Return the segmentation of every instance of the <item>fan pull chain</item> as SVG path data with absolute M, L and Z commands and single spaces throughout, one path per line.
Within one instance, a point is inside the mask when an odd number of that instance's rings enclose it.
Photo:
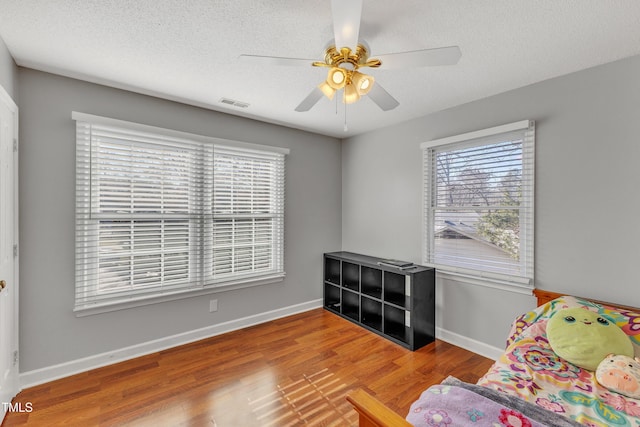
M 346 132 L 348 131 L 347 120 L 347 105 L 345 102 L 344 107 L 344 132 Z

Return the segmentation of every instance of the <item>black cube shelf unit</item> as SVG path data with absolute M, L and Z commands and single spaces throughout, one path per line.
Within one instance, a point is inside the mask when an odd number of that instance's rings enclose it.
M 435 340 L 435 269 L 416 265 L 403 270 L 392 266 L 379 265 L 384 259 L 348 252 L 324 253 L 324 308 L 389 339 L 411 350 L 415 350 Z

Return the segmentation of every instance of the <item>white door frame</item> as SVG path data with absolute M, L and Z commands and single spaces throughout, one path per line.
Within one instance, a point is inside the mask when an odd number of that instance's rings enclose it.
M 13 263 L 14 273 L 8 286 L 11 286 L 11 294 L 13 298 L 13 329 L 10 340 L 12 348 L 10 350 L 13 361 L 13 365 L 11 373 L 5 385 L 14 397 L 21 389 L 19 378 L 19 323 L 19 248 L 18 244 L 19 240 L 18 234 L 19 228 L 18 213 L 19 209 L 18 172 L 18 134 L 19 130 L 18 109 L 17 105 L 3 87 L 0 84 L 0 103 L 4 104 L 10 111 L 13 115 L 13 127 L 14 149 L 13 163 L 14 181 L 13 192 L 14 222 L 13 226 L 14 230 L 14 256 Z M 0 423 L 9 407 L 3 401 L 0 409 Z

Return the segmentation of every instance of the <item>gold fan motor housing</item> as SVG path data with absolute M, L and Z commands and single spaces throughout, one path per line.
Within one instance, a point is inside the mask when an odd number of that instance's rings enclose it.
M 350 48 L 344 47 L 339 50 L 334 46 L 327 48 L 325 52 L 325 58 L 324 62 L 314 62 L 312 66 L 329 67 L 338 67 L 342 64 L 349 64 L 356 70 L 361 67 L 379 68 L 383 63 L 377 59 L 369 59 L 367 49 L 362 44 L 358 44 L 354 53 Z

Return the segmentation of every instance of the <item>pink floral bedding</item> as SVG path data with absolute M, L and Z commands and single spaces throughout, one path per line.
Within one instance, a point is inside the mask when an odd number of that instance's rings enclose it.
M 577 367 L 563 360 L 553 352 L 546 337 L 546 322 L 558 310 L 569 307 L 582 307 L 597 312 L 611 320 L 629 335 L 635 347 L 636 355 L 640 355 L 640 313 L 618 310 L 605 306 L 601 306 L 575 297 L 565 296 L 557 299 L 519 317 L 513 324 L 507 343 L 506 351 L 477 383 L 480 385 L 519 397 L 564 417 L 568 417 L 586 426 L 601 427 L 623 426 L 640 427 L 640 400 L 629 398 L 607 390 L 596 382 L 595 373 Z

